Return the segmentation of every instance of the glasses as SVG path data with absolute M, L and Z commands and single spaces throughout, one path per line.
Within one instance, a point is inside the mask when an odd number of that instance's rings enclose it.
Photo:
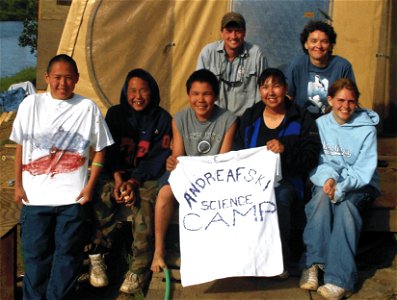
M 129 94 L 134 95 L 134 96 L 139 94 L 141 96 L 145 96 L 150 95 L 150 89 L 144 88 L 142 88 L 138 90 L 136 89 L 131 89 L 129 90 Z
M 238 62 L 237 66 L 233 69 L 233 63 L 226 61 L 223 62 L 221 69 L 222 70 L 220 73 L 219 80 L 229 86 L 232 87 L 240 86 L 243 82 L 244 76 L 244 67 L 242 63 L 241 57 L 238 57 Z
M 221 81 L 225 83 L 225 84 L 229 86 L 234 87 L 241 85 L 243 82 L 241 77 L 238 81 L 231 81 L 225 80 L 222 76 L 221 74 L 220 81 Z

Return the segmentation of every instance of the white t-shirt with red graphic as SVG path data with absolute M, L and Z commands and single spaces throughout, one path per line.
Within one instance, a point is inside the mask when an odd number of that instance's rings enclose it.
M 69 100 L 60 100 L 52 98 L 51 93 L 47 93 L 30 95 L 20 104 L 11 134 L 10 139 L 22 146 L 22 182 L 29 201 L 26 205 L 58 206 L 63 205 L 76 204 L 76 199 L 87 182 L 88 176 L 88 162 L 91 147 L 94 151 L 99 151 L 113 143 L 113 139 L 97 105 L 91 100 L 76 94 Z

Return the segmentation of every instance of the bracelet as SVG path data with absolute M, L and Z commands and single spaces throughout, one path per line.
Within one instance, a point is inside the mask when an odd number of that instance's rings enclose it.
M 103 167 L 105 166 L 101 163 L 96 162 L 92 162 L 92 166 Z

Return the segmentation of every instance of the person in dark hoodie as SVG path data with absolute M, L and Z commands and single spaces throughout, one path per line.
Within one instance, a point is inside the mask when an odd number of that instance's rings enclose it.
M 160 95 L 158 86 L 153 76 L 143 69 L 134 69 L 128 73 L 121 91 L 120 104 L 114 106 L 109 109 L 105 119 L 115 142 L 106 152 L 105 167 L 96 192 L 97 199 L 93 203 L 96 221 L 94 245 L 93 250 L 89 256 L 90 262 L 90 284 L 96 287 L 102 287 L 108 284 L 104 255 L 112 246 L 114 235 L 120 223 L 128 218 L 132 218 L 132 257 L 128 271 L 119 291 L 130 294 L 135 293 L 145 285 L 150 274 L 150 266 L 154 249 L 154 230 L 153 226 L 154 212 L 154 203 L 157 192 L 157 179 L 164 173 L 166 159 L 170 155 L 171 125 L 171 115 L 160 107 Z
M 259 90 L 262 101 L 247 109 L 240 119 L 238 130 L 235 139 L 235 149 L 244 149 L 262 146 L 266 146 L 269 151 L 280 153 L 282 173 L 282 179 L 279 185 L 275 190 L 284 264 L 284 272 L 278 276 L 283 279 L 288 277 L 288 270 L 286 265 L 289 257 L 289 244 L 291 212 L 291 207 L 294 202 L 303 199 L 306 179 L 309 171 L 317 165 L 321 148 L 321 144 L 317 127 L 309 112 L 301 108 L 290 100 L 286 95 L 288 89 L 285 76 L 279 69 L 269 68 L 264 70 L 258 79 Z

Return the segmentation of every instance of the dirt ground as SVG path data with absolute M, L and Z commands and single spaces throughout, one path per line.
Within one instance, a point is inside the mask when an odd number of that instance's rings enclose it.
M 293 245 L 296 255 L 293 259 L 295 264 L 292 268 L 290 278 L 282 281 L 269 278 L 233 278 L 223 279 L 200 285 L 185 288 L 177 281 L 173 281 L 171 285 L 171 299 L 272 299 L 323 299 L 317 293 L 304 291 L 298 288 L 300 272 L 297 266 L 299 253 L 301 245 L 297 239 Z M 349 299 L 383 299 L 388 300 L 397 299 L 397 233 L 364 232 L 361 238 L 357 258 L 359 280 L 357 290 Z M 120 294 L 118 289 L 123 279 L 123 275 L 128 267 L 125 260 L 119 260 L 113 264 L 109 264 L 110 285 L 105 288 L 92 288 L 88 282 L 82 282 L 73 299 L 88 300 L 94 299 L 107 300 L 115 299 L 120 300 L 144 300 L 144 294 L 140 293 L 133 295 Z M 165 285 L 162 275 L 155 274 L 152 278 L 150 285 L 145 293 L 146 299 L 164 299 Z M 22 299 L 21 282 L 18 283 L 17 300 Z M 124 256 L 119 253 L 114 255 L 112 259 Z M 18 272 L 23 272 L 23 267 L 19 264 Z
M 192 287 L 183 288 L 178 284 L 173 283 L 172 295 L 172 299 L 283 299 L 323 299 L 315 292 L 309 292 L 298 288 L 300 273 L 298 266 L 300 244 L 299 240 L 295 240 L 295 244 L 292 245 L 296 255 L 294 259 L 295 267 L 292 268 L 290 278 L 283 281 L 272 278 L 231 278 L 219 280 L 209 283 Z M 357 258 L 357 262 L 359 273 L 359 280 L 356 293 L 352 295 L 350 299 L 397 299 L 397 235 L 390 233 L 364 232 L 361 238 Z M 154 277 L 146 299 L 164 299 L 164 284 L 161 279 L 156 281 Z

